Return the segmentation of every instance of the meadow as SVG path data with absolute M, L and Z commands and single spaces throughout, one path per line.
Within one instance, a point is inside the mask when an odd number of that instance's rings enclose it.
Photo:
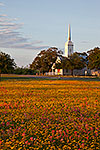
M 57 80 L 32 80 L 28 81 L 12 80 L 2 81 L 0 83 L 0 144 L 0 150 L 8 150 L 12 149 L 17 150 L 41 150 L 45 149 L 52 150 L 95 150 L 95 149 L 100 150 L 100 81 L 79 81 Z

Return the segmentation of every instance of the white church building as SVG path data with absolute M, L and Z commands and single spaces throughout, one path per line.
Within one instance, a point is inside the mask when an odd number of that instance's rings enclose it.
M 62 56 L 58 56 L 55 62 L 56 63 L 53 63 L 51 70 L 52 68 L 52 72 L 49 72 L 49 75 L 71 75 L 71 70 L 69 69 L 57 69 L 55 68 L 55 64 L 63 62 L 61 61 L 64 60 L 66 57 L 69 58 L 69 56 L 72 56 L 70 55 L 74 53 L 74 45 L 71 39 L 71 28 L 69 24 L 68 29 L 68 38 L 65 44 L 65 50 L 63 58 Z M 78 70 L 80 69 L 74 69 L 73 71 L 73 75 L 85 75 L 90 74 L 90 72 L 87 68 L 86 66 L 85 68 Z
M 71 40 L 71 31 L 70 26 L 69 24 L 68 31 L 68 39 L 66 43 L 65 44 L 65 57 L 67 57 L 71 56 L 72 53 L 73 55 L 73 48 L 74 46 L 72 41 Z
M 67 57 L 67 59 L 70 55 L 71 57 L 71 54 L 73 54 L 74 45 L 72 41 L 71 40 L 71 30 L 70 25 L 69 23 L 68 30 L 68 39 L 65 44 L 65 53 L 63 57 Z M 71 74 L 71 71 L 66 69 L 56 69 L 55 66 L 56 63 L 61 63 L 61 62 L 63 58 L 59 56 L 58 56 L 55 62 L 52 67 L 52 73 L 50 74 L 55 75 L 67 75 Z

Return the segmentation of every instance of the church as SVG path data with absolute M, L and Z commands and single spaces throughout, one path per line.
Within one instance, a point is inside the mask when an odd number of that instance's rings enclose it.
M 56 64 L 58 64 L 65 60 L 65 59 L 70 57 L 72 53 L 73 55 L 74 51 L 74 45 L 71 39 L 71 28 L 69 23 L 68 30 L 68 38 L 65 44 L 65 49 L 64 56 L 58 56 L 55 62 L 55 64 L 54 62 L 51 69 L 52 69 L 51 75 L 71 75 L 71 70 L 69 69 L 64 69 L 60 68 L 62 69 L 58 69 L 54 66 L 56 66 Z M 73 75 L 85 75 L 90 74 L 90 70 L 88 69 L 87 68 L 87 67 L 83 67 L 85 68 L 78 70 L 80 69 L 74 69 L 73 71 Z
M 71 56 L 72 53 L 73 55 L 73 48 L 74 46 L 72 41 L 71 40 L 71 31 L 70 26 L 69 24 L 68 31 L 68 39 L 66 43 L 65 44 L 65 57 L 67 57 Z
M 55 64 L 60 63 L 62 62 L 62 58 L 63 60 L 66 56 L 68 59 L 69 55 L 70 57 L 72 53 L 73 54 L 74 45 L 72 41 L 71 40 L 71 30 L 70 25 L 69 23 L 68 30 L 68 39 L 65 44 L 65 55 L 63 57 L 59 56 L 57 58 L 55 62 L 52 66 L 52 75 L 67 75 L 71 74 L 71 71 L 66 69 L 57 69 L 55 68 Z

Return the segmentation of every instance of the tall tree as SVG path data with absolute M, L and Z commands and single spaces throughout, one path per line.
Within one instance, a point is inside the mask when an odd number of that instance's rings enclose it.
M 61 63 L 57 63 L 55 66 L 55 68 L 60 69 L 70 69 L 71 71 L 72 76 L 73 74 L 73 70 L 76 69 L 81 69 L 85 67 L 86 63 L 84 60 L 84 58 L 82 56 L 75 52 L 75 53 L 72 54 L 69 58 L 65 57 L 62 57 L 62 62 Z
M 7 53 L 0 52 L 0 72 L 3 73 L 13 73 L 14 69 L 16 65 L 14 61 L 14 59 L 12 59 L 10 55 L 6 54 Z
M 81 53 L 77 52 L 75 53 L 79 55 L 78 56 L 82 58 L 82 60 L 87 67 L 88 61 L 88 56 L 86 52 Z
M 62 55 L 61 62 L 59 62 L 55 63 L 55 68 L 58 69 L 69 69 L 70 63 L 70 59 L 66 58 L 68 57 L 63 57 Z
M 57 56 L 62 54 L 62 51 L 60 51 L 56 48 L 54 47 L 52 47 L 46 50 L 42 50 L 34 60 L 30 66 L 30 68 L 34 70 L 38 70 L 42 73 L 48 72 L 51 68 L 51 67 L 55 61 L 57 57 Z
M 85 67 L 85 63 L 83 57 L 82 57 L 78 54 L 76 52 L 72 54 L 69 59 L 70 59 L 70 62 L 69 69 L 71 69 L 71 73 L 73 76 L 73 70 L 76 69 L 83 69 Z
M 88 51 L 87 53 L 89 54 L 88 59 L 89 63 L 88 61 L 88 67 L 91 69 L 95 69 L 100 70 L 100 48 L 98 47 L 97 47 L 93 49 Z

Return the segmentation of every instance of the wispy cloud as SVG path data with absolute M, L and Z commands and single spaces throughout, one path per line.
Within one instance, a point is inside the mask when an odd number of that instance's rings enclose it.
M 43 41 L 37 40 L 33 40 L 32 42 L 32 39 L 28 38 L 23 36 L 22 33 L 19 32 L 19 29 L 21 29 L 23 25 L 23 23 L 16 23 L 17 19 L 18 18 L 10 19 L 12 18 L 7 18 L 9 17 L 5 14 L 1 14 L 0 17 L 0 47 L 3 48 L 12 48 L 27 49 L 39 50 L 42 49 L 49 47 L 45 45 L 43 45 Z M 1 3 L 0 4 L 1 5 L 3 6 L 5 4 Z
M 88 41 L 81 41 L 81 43 L 86 44 L 91 43 Z
M 5 4 L 1 2 L 0 1 L 0 6 L 5 6 Z
M 4 17 L 8 15 L 5 14 L 0 14 L 0 17 Z

